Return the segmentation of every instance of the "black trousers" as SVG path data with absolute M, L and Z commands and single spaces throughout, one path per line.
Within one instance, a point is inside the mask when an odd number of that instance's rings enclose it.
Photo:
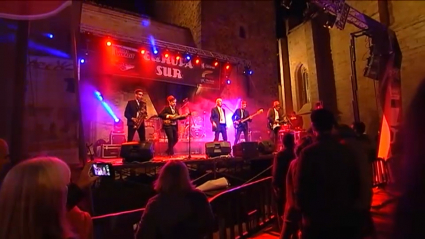
M 141 142 L 146 141 L 145 131 L 145 127 L 144 122 L 137 130 L 132 127 L 134 127 L 133 125 L 129 125 L 128 128 L 128 137 L 127 141 L 133 141 L 134 136 L 136 131 L 138 132 L 139 138 Z
M 227 141 L 227 133 L 226 124 L 218 124 L 216 129 L 215 130 L 215 134 L 214 141 L 219 141 L 219 135 L 221 132 L 222 136 L 223 141 Z
M 278 127 L 273 130 L 270 130 L 270 139 L 275 145 L 275 149 L 276 151 L 277 147 L 279 140 L 279 132 L 280 128 Z
M 164 130 L 168 140 L 168 147 L 166 153 L 169 155 L 173 155 L 174 153 L 174 146 L 177 144 L 178 140 L 178 129 L 177 125 L 171 125 L 167 126 L 164 126 Z
M 249 140 L 248 133 L 249 131 L 247 127 L 239 127 L 236 129 L 235 142 L 234 140 L 234 145 L 236 145 L 240 139 L 240 137 L 242 133 L 244 134 L 245 142 L 248 142 Z

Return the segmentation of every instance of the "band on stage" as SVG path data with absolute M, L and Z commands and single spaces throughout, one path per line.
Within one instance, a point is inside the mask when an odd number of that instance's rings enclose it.
M 170 156 L 174 155 L 174 148 L 179 139 L 179 127 L 178 121 L 187 119 L 191 114 L 190 109 L 187 107 L 188 99 L 183 99 L 183 105 L 180 109 L 181 113 L 177 107 L 177 99 L 171 95 L 167 97 L 167 104 L 160 112 L 157 116 L 162 120 L 162 129 L 167 137 L 168 143 L 167 149 L 165 153 Z M 146 141 L 145 130 L 145 122 L 148 118 L 147 109 L 147 105 L 143 98 L 143 91 L 138 88 L 135 92 L 135 100 L 128 100 L 125 110 L 124 115 L 127 120 L 128 132 L 128 141 L 132 141 L 137 131 L 140 141 Z M 270 133 L 270 140 L 277 145 L 280 132 L 283 128 L 294 130 L 302 130 L 303 126 L 303 122 L 302 117 L 293 112 L 288 116 L 285 115 L 279 101 L 274 101 L 271 108 L 267 111 L 267 127 Z M 247 108 L 247 101 L 243 100 L 238 107 L 233 113 L 231 118 L 233 126 L 235 130 L 235 136 L 234 145 L 238 144 L 242 135 L 243 135 L 245 142 L 250 141 L 250 132 L 249 125 L 253 120 L 254 117 L 262 113 L 262 109 L 257 110 L 254 114 L 250 114 Z M 226 111 L 221 98 L 217 98 L 215 102 L 215 106 L 211 109 L 209 117 L 214 135 L 214 141 L 219 141 L 221 136 L 221 140 L 228 141 L 227 130 L 228 122 L 226 122 Z

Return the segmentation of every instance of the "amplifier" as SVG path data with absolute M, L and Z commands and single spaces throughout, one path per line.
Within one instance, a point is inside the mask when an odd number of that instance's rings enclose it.
M 110 136 L 110 144 L 121 144 L 125 142 L 126 142 L 126 137 L 125 132 L 119 131 L 111 131 Z
M 101 149 L 101 158 L 107 159 L 114 158 L 119 158 L 121 149 L 121 144 L 102 144 Z
M 216 142 L 209 142 L 205 143 L 205 152 L 208 158 L 209 157 L 213 157 L 225 155 L 229 155 L 231 153 L 231 149 L 230 142 L 226 141 L 222 141 L 218 142 L 214 141 Z

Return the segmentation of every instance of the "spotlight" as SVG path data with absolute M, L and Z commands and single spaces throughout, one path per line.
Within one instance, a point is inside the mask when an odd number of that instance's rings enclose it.
M 106 45 L 109 46 L 111 46 L 113 44 L 109 41 L 107 41 Z
M 325 24 L 323 26 L 326 28 L 331 29 L 335 24 L 336 20 L 336 16 L 328 13 L 326 15 L 326 19 L 325 17 L 326 21 Z
M 55 38 L 54 37 L 54 35 L 50 33 L 49 33 L 45 35 L 47 36 L 45 37 L 47 37 L 51 39 Z
M 176 56 L 176 58 L 174 59 L 179 60 L 180 58 L 180 56 Z
M 228 63 L 225 67 L 226 70 L 229 70 L 230 69 L 230 65 Z
M 186 54 L 185 57 L 186 60 L 189 61 L 191 60 L 191 56 L 188 54 Z
M 230 85 L 231 84 L 231 80 L 229 79 L 227 79 L 226 82 L 227 85 Z
M 153 52 L 155 55 L 158 54 L 158 50 L 157 52 L 156 48 Z
M 168 58 L 169 56 L 168 52 L 167 54 L 166 52 L 164 55 L 165 58 Z
M 200 63 L 200 59 L 199 58 L 195 60 L 195 64 L 199 64 Z
M 141 54 L 145 54 L 146 52 L 143 48 L 140 52 Z
M 216 61 L 212 64 L 215 66 L 218 66 L 219 63 Z
M 83 64 L 85 63 L 85 59 L 80 59 L 80 63 Z

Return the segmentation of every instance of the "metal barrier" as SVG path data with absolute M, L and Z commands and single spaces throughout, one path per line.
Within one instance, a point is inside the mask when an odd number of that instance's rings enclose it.
M 377 187 L 386 186 L 387 184 L 392 182 L 392 178 L 391 173 L 389 169 L 387 161 L 381 158 L 377 158 L 374 162 L 372 162 L 373 182 L 373 187 Z
M 241 237 L 245 237 L 257 232 L 267 223 L 274 219 L 271 177 L 269 177 L 225 191 L 209 199 L 211 205 L 216 219 L 215 232 L 209 235 L 208 238 L 216 238 L 223 239 Z M 140 221 L 144 208 L 135 210 L 93 217 L 94 233 L 96 239 L 131 239 L 134 235 L 134 230 L 133 226 Z

